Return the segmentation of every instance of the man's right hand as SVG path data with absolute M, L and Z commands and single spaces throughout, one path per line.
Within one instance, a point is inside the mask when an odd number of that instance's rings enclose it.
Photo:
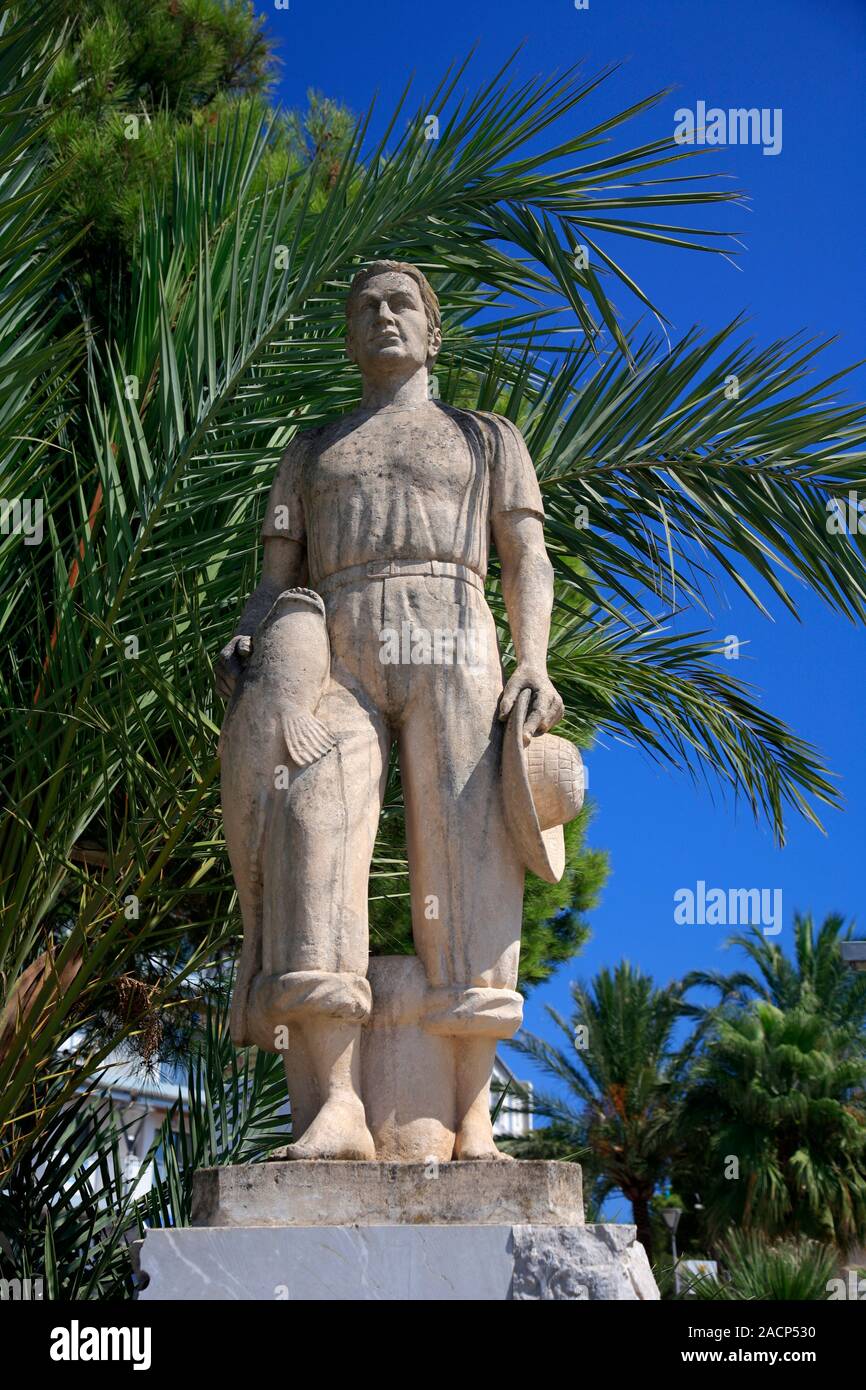
M 241 634 L 233 637 L 220 653 L 215 667 L 215 681 L 218 694 L 226 700 L 230 699 L 236 684 L 252 651 L 252 638 L 247 635 Z

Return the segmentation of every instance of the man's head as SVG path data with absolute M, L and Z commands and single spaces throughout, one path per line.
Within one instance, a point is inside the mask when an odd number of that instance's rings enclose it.
M 415 267 L 407 263 L 384 260 L 371 263 L 354 277 L 346 303 L 347 333 L 347 353 L 365 376 L 407 376 L 423 367 L 432 367 L 441 345 L 441 317 L 437 298 L 425 276 Z

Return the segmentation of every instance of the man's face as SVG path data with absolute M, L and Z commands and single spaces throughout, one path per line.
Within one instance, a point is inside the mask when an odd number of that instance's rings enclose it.
M 363 375 L 376 378 L 397 375 L 408 375 L 426 364 L 431 348 L 431 335 L 420 290 L 412 278 L 402 273 L 388 272 L 371 278 L 355 298 L 351 314 L 347 347 L 349 355 L 358 365 Z

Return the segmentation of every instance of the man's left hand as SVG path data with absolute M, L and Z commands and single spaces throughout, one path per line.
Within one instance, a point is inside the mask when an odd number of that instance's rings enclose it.
M 524 743 L 528 743 L 531 737 L 545 733 L 562 718 L 564 711 L 563 701 L 544 670 L 540 671 L 524 664 L 519 664 L 507 683 L 501 697 L 499 717 L 502 721 L 506 719 L 522 690 L 529 688 L 532 692 L 528 715 L 523 728 Z

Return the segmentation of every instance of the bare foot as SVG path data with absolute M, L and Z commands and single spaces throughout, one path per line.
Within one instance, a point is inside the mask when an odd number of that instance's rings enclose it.
M 359 1099 L 332 1098 L 327 1101 L 301 1138 L 281 1151 L 281 1157 L 296 1160 L 350 1160 L 371 1161 L 375 1159 L 374 1142 L 367 1126 L 363 1104 Z
M 461 1161 L 475 1161 L 498 1160 L 513 1161 L 513 1156 L 498 1149 L 494 1141 L 491 1126 L 473 1126 L 466 1123 L 458 1132 L 455 1140 L 454 1159 Z

